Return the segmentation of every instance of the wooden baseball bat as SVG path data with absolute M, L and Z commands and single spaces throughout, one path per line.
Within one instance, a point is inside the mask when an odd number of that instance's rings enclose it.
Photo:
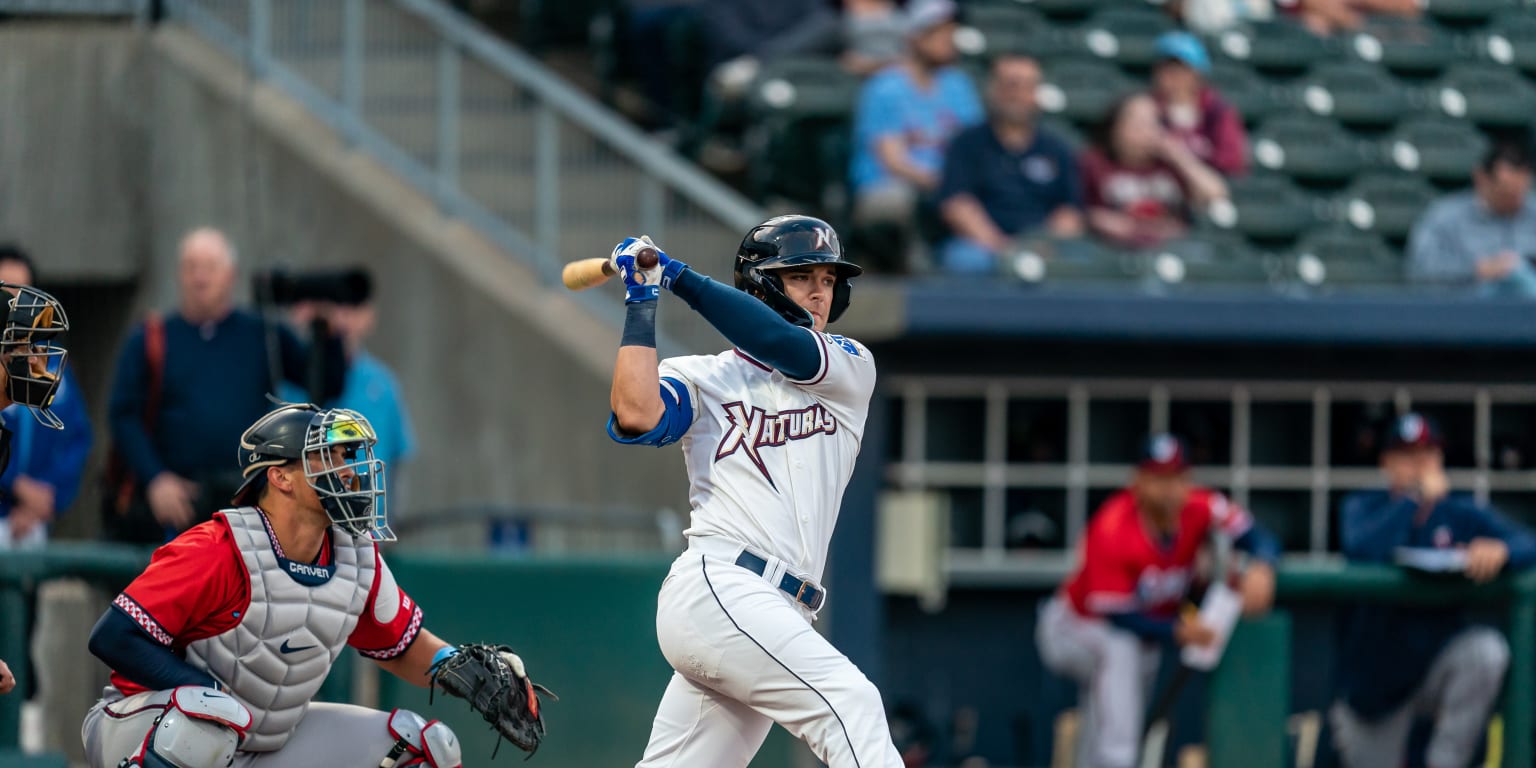
M 568 263 L 562 270 L 562 281 L 567 290 L 578 291 L 588 289 L 602 284 L 616 274 L 608 258 L 596 257 Z M 655 249 L 647 247 L 640 250 L 636 256 L 636 265 L 641 269 L 650 269 L 656 266 L 660 258 Z

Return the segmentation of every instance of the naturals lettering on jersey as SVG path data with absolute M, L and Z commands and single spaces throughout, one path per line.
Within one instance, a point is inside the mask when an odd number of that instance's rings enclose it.
M 837 419 L 820 404 L 801 409 L 771 414 L 756 406 L 749 407 L 741 402 L 732 402 L 721 406 L 732 428 L 722 437 L 715 453 L 716 464 L 741 450 L 772 486 L 777 488 L 758 451 L 762 448 L 782 446 L 793 440 L 800 440 L 823 434 L 830 435 L 837 431 Z

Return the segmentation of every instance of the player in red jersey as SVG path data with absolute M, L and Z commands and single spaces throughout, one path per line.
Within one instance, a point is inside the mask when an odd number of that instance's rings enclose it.
M 1212 629 L 1180 613 L 1193 578 L 1196 558 L 1203 544 L 1213 536 L 1226 537 L 1236 549 L 1247 552 L 1252 560 L 1242 576 L 1240 589 L 1246 614 L 1265 612 L 1273 599 L 1277 542 L 1244 511 L 1217 492 L 1190 484 L 1184 446 L 1177 438 L 1163 433 L 1149 438 L 1130 487 L 1108 498 L 1094 516 L 1083 539 L 1080 565 L 1055 596 L 1042 607 L 1037 628 L 1037 644 L 1046 667 L 1080 682 L 1078 765 L 1087 768 L 1127 768 L 1136 764 L 1147 697 L 1156 675 L 1162 644 L 1208 645 L 1216 638 Z
M 373 768 L 377 766 L 459 768 L 459 742 L 446 725 L 405 710 L 385 712 L 357 706 L 311 702 L 341 652 L 349 646 L 407 682 L 427 687 L 431 669 L 458 651 L 423 627 L 421 609 L 397 584 L 376 545 L 394 538 L 386 523 L 384 465 L 371 454 L 376 438 L 366 419 L 353 411 L 284 404 L 255 423 L 242 437 L 239 455 L 246 481 L 228 508 L 158 549 L 147 569 L 117 596 L 92 633 L 89 649 L 112 669 L 111 681 L 81 729 L 91 768 L 241 768 L 272 765 L 287 768 Z M 504 654 L 517 676 L 524 676 L 521 659 Z

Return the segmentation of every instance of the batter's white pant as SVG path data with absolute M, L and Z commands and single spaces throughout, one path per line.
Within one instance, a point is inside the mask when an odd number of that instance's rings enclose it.
M 1035 638 L 1044 665 L 1051 671 L 1079 682 L 1079 729 L 1075 764 L 1081 768 L 1129 768 L 1136 765 L 1141 742 L 1148 696 L 1156 678 L 1161 652 L 1159 647 L 1101 619 L 1080 617 L 1067 600 L 1054 596 L 1040 610 Z
M 1414 720 L 1422 716 L 1434 716 L 1435 726 L 1424 758 L 1428 768 L 1463 768 L 1470 764 L 1501 686 L 1511 652 L 1502 634 L 1489 627 L 1472 627 L 1454 637 L 1433 661 L 1421 686 L 1401 708 L 1378 719 L 1362 720 L 1343 702 L 1335 703 L 1329 717 L 1343 764 L 1349 768 L 1397 768 L 1405 763 L 1407 742 Z
M 657 620 L 658 645 L 675 672 L 658 708 L 650 739 L 638 768 L 746 768 L 775 721 L 806 743 L 829 768 L 902 768 L 903 764 L 892 742 L 880 694 L 856 666 L 811 627 L 812 614 L 763 578 L 733 563 L 742 546 L 712 538 L 696 541 L 675 561 L 659 592 Z
M 237 752 L 232 768 L 378 768 L 397 741 L 388 729 L 389 712 L 336 703 L 313 703 L 284 746 L 276 751 L 259 753 Z M 169 699 L 170 691 L 151 691 L 124 698 L 113 688 L 89 711 L 81 728 L 87 760 L 91 768 L 115 768 L 124 759 L 135 754 Z

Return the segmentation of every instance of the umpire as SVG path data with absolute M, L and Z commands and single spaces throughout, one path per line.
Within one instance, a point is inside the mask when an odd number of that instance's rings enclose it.
M 1339 660 L 1343 695 L 1330 714 L 1340 755 L 1347 768 L 1397 768 L 1404 765 L 1410 729 L 1418 717 L 1433 718 L 1434 726 L 1424 763 L 1432 768 L 1462 768 L 1472 761 L 1511 654 L 1504 636 L 1491 627 L 1472 625 L 1460 606 L 1363 605 L 1356 610 L 1347 629 Z M 1380 464 L 1389 488 L 1351 494 L 1342 503 L 1341 536 L 1344 553 L 1351 562 L 1388 563 L 1398 547 L 1464 550 L 1466 577 L 1485 584 L 1507 569 L 1522 569 L 1536 563 L 1536 537 L 1464 494 L 1450 494 L 1444 466 L 1441 435 L 1431 420 L 1410 412 L 1392 422 L 1382 440 Z

